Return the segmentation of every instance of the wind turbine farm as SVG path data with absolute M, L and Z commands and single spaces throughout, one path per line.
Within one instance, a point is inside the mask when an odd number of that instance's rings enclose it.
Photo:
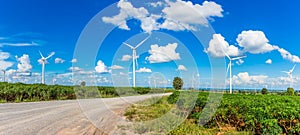
M 300 134 L 300 71 L 297 66 L 300 62 L 300 54 L 299 25 L 300 1 L 294 0 L 283 3 L 264 0 L 228 1 L 214 0 L 207 1 L 185 0 L 118 0 L 114 1 L 78 0 L 74 2 L 49 0 L 38 1 L 32 0 L 20 1 L 9 0 L 0 2 L 0 108 L 0 134 L 15 135 L 47 134 L 94 135 L 110 134 L 135 135 L 139 134 L 196 135 L 201 134 L 224 135 L 228 134 L 283 135 Z

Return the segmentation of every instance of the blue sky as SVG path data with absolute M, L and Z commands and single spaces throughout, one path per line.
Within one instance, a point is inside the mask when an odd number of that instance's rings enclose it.
M 123 55 L 131 55 L 131 50 L 121 42 L 124 42 L 135 45 L 147 37 L 151 32 L 151 37 L 137 50 L 138 58 L 138 69 L 142 69 L 137 75 L 137 85 L 154 87 L 154 82 L 149 82 L 150 78 L 157 77 L 162 86 L 169 86 L 173 77 L 180 76 L 184 77 L 186 87 L 193 86 L 192 79 L 199 81 L 200 87 L 210 87 L 214 60 L 220 60 L 218 71 L 226 71 L 228 62 L 218 49 L 223 48 L 231 57 L 247 55 L 240 63 L 233 62 L 234 88 L 251 88 L 268 86 L 270 88 L 285 88 L 289 86 L 289 77 L 280 71 L 290 70 L 295 64 L 300 63 L 298 59 L 300 47 L 299 34 L 300 22 L 298 6 L 300 2 L 296 0 L 287 1 L 249 0 L 245 1 L 227 0 L 216 0 L 205 2 L 201 0 L 193 1 L 163 1 L 150 0 L 145 3 L 134 0 L 122 1 L 79 0 L 75 1 L 57 0 L 29 0 L 25 1 L 13 0 L 2 0 L 0 6 L 0 55 L 1 68 L 9 71 L 8 80 L 14 82 L 20 81 L 29 83 L 40 82 L 41 66 L 38 62 L 39 57 L 39 50 L 45 55 L 55 52 L 54 56 L 48 59 L 49 64 L 46 65 L 46 84 L 56 83 L 68 85 L 84 80 L 91 85 L 112 85 L 112 82 L 118 81 L 123 83 L 114 83 L 120 85 L 131 85 L 131 61 L 122 60 Z M 86 52 L 81 53 L 75 50 L 81 47 L 88 49 L 94 48 L 98 49 L 90 52 L 96 52 L 95 57 L 88 60 L 82 59 L 89 56 Z M 300 70 L 296 68 L 294 74 L 294 88 L 300 88 Z M 83 45 L 79 42 L 86 36 L 94 37 L 95 42 L 90 40 Z M 81 75 L 78 80 L 72 81 L 71 70 Z M 151 51 L 160 51 L 164 55 L 150 54 Z M 219 75 L 219 80 L 226 80 L 225 73 Z M 26 72 L 32 72 L 31 76 L 21 76 Z M 94 29 L 96 33 L 84 33 L 90 30 Z M 108 33 L 103 33 L 110 28 L 114 29 Z M 196 35 L 201 35 L 200 42 Z M 77 59 L 77 62 L 71 62 L 72 59 Z M 143 23 L 150 27 L 142 27 Z M 73 56 L 82 56 L 82 58 L 77 58 Z M 124 14 L 119 14 L 122 9 Z M 97 41 L 103 38 L 103 42 Z M 237 41 L 239 35 L 241 40 Z M 155 23 L 151 22 L 154 18 Z

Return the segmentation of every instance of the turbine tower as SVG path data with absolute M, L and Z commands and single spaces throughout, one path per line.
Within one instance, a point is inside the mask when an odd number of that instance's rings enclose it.
M 296 63 L 293 68 L 289 71 L 281 71 L 287 74 L 289 76 L 290 80 L 290 88 L 294 87 L 293 86 L 293 73 L 295 69 L 296 65 Z
M 132 70 L 133 78 L 133 87 L 137 86 L 136 85 L 136 78 L 135 74 L 136 70 L 135 68 L 137 67 L 135 66 L 139 64 L 137 62 L 136 49 L 142 45 L 146 40 L 150 38 L 150 34 L 147 38 L 142 41 L 137 45 L 134 47 L 131 45 L 127 43 L 123 42 L 123 44 L 124 44 L 132 49 L 132 64 L 133 62 L 132 66 L 133 72 Z
M 230 94 L 234 93 L 232 91 L 232 61 L 241 59 L 247 57 L 245 56 L 244 56 L 232 58 L 226 53 L 224 51 L 224 53 L 229 60 L 228 68 L 227 69 L 227 74 L 229 69 L 230 75 Z
M 41 57 L 42 58 L 38 61 L 42 64 L 42 74 L 41 83 L 44 84 L 45 84 L 45 70 L 44 72 L 45 68 L 45 64 L 49 63 L 48 62 L 47 59 L 48 59 L 54 55 L 55 53 L 56 52 L 51 52 L 50 55 L 49 55 L 46 57 L 45 58 L 39 50 L 39 53 Z

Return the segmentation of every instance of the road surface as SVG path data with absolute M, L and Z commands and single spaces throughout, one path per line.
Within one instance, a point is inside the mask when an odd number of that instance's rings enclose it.
M 158 94 L 154 95 L 150 95 L 136 96 L 117 98 L 91 99 L 70 100 L 66 101 L 33 102 L 31 103 L 10 103 L 0 104 L 0 135 L 33 135 L 37 134 L 42 135 L 48 135 L 59 134 L 63 135 L 82 134 L 117 134 L 117 123 L 126 120 L 122 116 L 122 112 L 131 104 L 135 103 L 142 100 L 156 96 L 169 95 L 167 94 Z

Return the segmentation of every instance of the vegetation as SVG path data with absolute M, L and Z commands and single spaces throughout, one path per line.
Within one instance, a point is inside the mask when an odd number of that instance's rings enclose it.
M 161 93 L 170 91 L 171 90 L 158 89 L 154 89 L 138 87 L 134 88 L 128 87 L 107 87 L 85 86 L 84 82 L 79 86 L 67 86 L 55 85 L 33 84 L 29 84 L 17 83 L 13 84 L 9 83 L 0 83 L 0 102 L 29 102 L 38 101 L 61 100 L 73 99 L 80 98 L 78 99 L 86 98 L 104 98 L 111 97 L 126 96 L 142 94 L 155 93 Z
M 175 90 L 179 90 L 182 89 L 183 84 L 183 80 L 179 77 L 175 77 L 173 80 L 173 87 Z
M 294 89 L 289 87 L 288 89 L 287 87 L 287 95 L 294 96 Z
M 263 94 L 268 94 L 268 92 L 267 88 L 263 88 L 261 92 Z
M 195 106 L 185 121 L 179 126 L 168 134 L 215 134 L 219 132 L 225 134 L 300 134 L 300 97 L 296 96 L 265 95 L 261 94 L 256 95 L 236 94 L 224 94 L 223 98 L 216 111 L 216 112 L 209 121 L 205 121 L 205 125 L 201 127 L 198 125 L 201 115 L 203 115 L 203 110 L 205 106 L 209 108 L 214 106 L 212 105 L 206 106 L 209 93 L 205 92 L 195 92 L 198 96 Z M 157 104 L 149 106 L 135 106 L 135 110 L 131 108 L 132 113 L 127 113 L 127 118 L 131 120 L 148 120 L 151 118 L 159 117 L 163 114 L 155 115 L 144 115 L 147 113 L 152 114 L 160 111 L 164 112 L 172 106 L 182 110 L 187 108 L 186 104 L 189 102 L 190 98 L 180 98 L 184 92 L 185 91 L 176 91 L 166 99 L 161 100 L 167 100 L 167 104 L 163 101 L 157 102 Z M 156 131 L 160 132 L 162 130 L 156 130 L 150 124 L 147 130 L 142 131 Z M 154 106 L 161 106 L 159 107 L 152 107 Z

